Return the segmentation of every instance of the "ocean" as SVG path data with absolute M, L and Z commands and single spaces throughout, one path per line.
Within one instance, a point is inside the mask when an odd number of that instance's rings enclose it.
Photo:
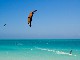
M 80 60 L 80 39 L 0 39 L 0 60 Z M 71 55 L 70 53 L 71 50 Z

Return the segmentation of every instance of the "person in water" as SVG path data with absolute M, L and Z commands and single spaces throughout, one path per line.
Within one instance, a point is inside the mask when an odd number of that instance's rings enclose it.
M 70 54 L 72 54 L 72 50 L 71 49 Z

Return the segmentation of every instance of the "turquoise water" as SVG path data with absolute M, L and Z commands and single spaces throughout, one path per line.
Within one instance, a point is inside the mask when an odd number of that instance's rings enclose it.
M 80 60 L 80 39 L 8 39 L 10 40 L 6 39 L 4 40 L 0 39 L 0 60 Z M 70 50 L 72 50 L 72 54 L 69 54 Z

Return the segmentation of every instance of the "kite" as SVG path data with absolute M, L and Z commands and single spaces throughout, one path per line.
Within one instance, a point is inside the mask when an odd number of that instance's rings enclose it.
M 31 28 L 31 26 L 32 19 L 34 12 L 36 12 L 38 10 L 35 10 L 31 12 L 30 13 L 28 17 L 28 23 Z
M 3 25 L 6 26 L 6 24 Z

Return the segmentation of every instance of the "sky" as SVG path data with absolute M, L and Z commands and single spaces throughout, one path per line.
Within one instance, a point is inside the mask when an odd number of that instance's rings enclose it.
M 25 39 L 42 38 L 40 39 L 44 38 L 57 39 L 80 39 L 80 0 L 0 0 L 0 39 Z M 32 22 L 32 27 L 29 27 L 27 20 L 27 18 L 30 12 L 34 10 L 36 10 L 38 11 L 34 14 Z M 2 25 L 7 24 L 5 27 Z

